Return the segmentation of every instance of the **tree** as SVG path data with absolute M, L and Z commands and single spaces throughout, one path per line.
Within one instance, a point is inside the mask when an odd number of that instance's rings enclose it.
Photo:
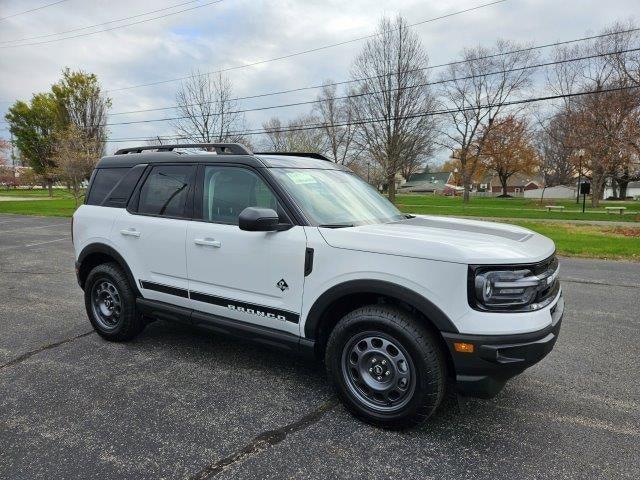
M 525 50 L 525 46 L 500 39 L 493 48 L 478 47 L 463 50 L 461 60 L 450 65 L 442 76 L 442 96 L 449 113 L 450 123 L 443 125 L 443 145 L 451 150 L 453 158 L 459 159 L 462 183 L 464 190 L 464 202 L 468 203 L 471 184 L 481 157 L 484 144 L 484 139 L 488 137 L 494 119 L 506 109 L 505 102 L 514 95 L 524 91 L 530 84 L 532 70 L 527 67 L 533 64 L 536 58 L 534 50 Z
M 22 156 L 33 169 L 36 174 L 42 177 L 49 189 L 49 195 L 52 196 L 52 188 L 55 177 L 55 163 L 52 157 L 55 133 L 58 126 L 59 119 L 55 97 L 50 93 L 34 94 L 30 103 L 18 101 L 11 107 L 5 117 L 9 124 L 9 129 L 15 139 L 15 145 L 20 151 Z
M 358 126 L 355 139 L 358 144 L 384 173 L 390 201 L 395 201 L 396 177 L 408 163 L 413 162 L 414 168 L 420 168 L 416 159 L 429 155 L 434 147 L 436 128 L 434 117 L 429 115 L 435 108 L 435 99 L 427 83 L 428 58 L 419 38 L 404 18 L 399 16 L 394 20 L 383 18 L 380 22 L 375 36 L 368 40 L 354 61 L 351 70 L 357 96 L 352 97 L 353 119 Z
M 321 128 L 308 128 L 309 125 L 315 125 L 319 126 L 320 122 L 318 118 L 310 114 L 302 115 L 284 124 L 277 117 L 273 117 L 267 121 L 263 123 L 265 148 L 270 151 L 295 152 L 308 152 L 323 153 L 326 148 L 325 138 Z
M 509 115 L 503 118 L 495 119 L 491 128 L 484 132 L 482 140 L 483 144 L 481 160 L 488 170 L 494 172 L 498 177 L 501 183 L 503 196 L 508 196 L 508 180 L 516 173 L 532 174 L 536 169 L 538 160 L 537 153 L 532 144 L 532 136 L 526 121 L 513 115 Z
M 350 165 L 356 160 L 360 151 L 354 144 L 354 136 L 357 128 L 353 123 L 353 107 L 351 98 L 337 98 L 337 87 L 328 81 L 322 88 L 313 109 L 321 123 L 321 131 L 324 136 L 325 152 L 333 162 L 345 165 Z
M 246 138 L 240 133 L 245 127 L 244 114 L 238 111 L 239 105 L 233 94 L 233 86 L 231 80 L 221 73 L 215 75 L 202 73 L 196 69 L 187 80 L 182 83 L 176 95 L 177 113 L 180 118 L 171 123 L 180 136 L 190 141 L 208 143 L 235 142 L 248 143 Z
M 70 126 L 74 126 L 83 132 L 93 149 L 93 155 L 97 158 L 103 155 L 107 137 L 107 113 L 111 105 L 111 100 L 103 94 L 96 75 L 78 71 L 72 71 L 67 67 L 62 73 L 62 79 L 51 87 L 52 92 L 57 104 L 58 123 L 61 129 L 65 130 Z
M 97 140 L 85 131 L 74 125 L 70 125 L 65 130 L 59 131 L 56 135 L 52 158 L 56 165 L 56 173 L 59 178 L 64 181 L 70 186 L 77 206 L 79 205 L 82 194 L 82 183 L 89 178 L 98 160 L 95 154 L 96 150 L 100 148 Z
M 539 169 L 544 181 L 545 187 L 573 184 L 577 170 L 577 166 L 575 160 L 574 149 L 571 144 L 572 134 L 569 124 L 561 114 L 557 114 L 550 117 L 547 121 L 542 123 L 542 127 L 537 133 L 534 138 L 540 160 Z
M 617 183 L 619 179 L 623 190 L 631 176 L 627 176 L 627 168 L 638 155 L 637 141 L 640 131 L 640 94 L 633 87 L 632 77 L 621 69 L 615 49 L 619 47 L 619 39 L 614 35 L 596 39 L 590 42 L 571 47 L 565 46 L 558 47 L 555 52 L 555 58 L 561 60 L 571 57 L 593 56 L 588 59 L 554 65 L 548 75 L 548 82 L 551 89 L 562 95 L 583 92 L 588 94 L 577 97 L 565 97 L 556 108 L 557 114 L 562 116 L 570 131 L 570 143 L 574 152 L 581 151 L 582 169 L 578 174 L 591 180 L 592 206 L 597 207 L 603 194 L 607 179 L 611 178 Z

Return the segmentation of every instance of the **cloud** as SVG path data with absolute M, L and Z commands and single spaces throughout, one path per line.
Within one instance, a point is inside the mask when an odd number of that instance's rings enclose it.
M 185 76 L 194 68 L 206 71 L 232 67 L 367 35 L 374 31 L 380 16 L 402 14 L 414 22 L 477 5 L 479 0 L 428 2 L 413 0 L 380 1 L 306 0 L 225 0 L 220 3 L 146 23 L 93 35 L 41 45 L 0 49 L 0 100 L 29 99 L 32 93 L 46 90 L 57 80 L 64 66 L 96 73 L 106 90 Z M 455 58 L 463 47 L 478 44 L 491 44 L 498 38 L 537 43 L 578 37 L 589 31 L 596 31 L 615 20 L 625 18 L 636 4 L 630 0 L 557 2 L 552 0 L 512 1 L 415 27 L 429 54 L 432 63 L 442 63 Z M 347 78 L 351 61 L 362 46 L 362 41 L 229 72 L 237 94 L 241 96 L 318 84 L 326 79 L 343 80 Z M 0 42 L 77 28 L 179 4 L 181 0 L 165 0 L 153 2 L 117 2 L 106 0 L 87 2 L 72 0 L 49 8 L 5 20 L 0 23 Z M 114 112 L 171 105 L 178 83 L 167 83 L 154 86 L 111 92 Z M 153 123 L 111 127 L 111 138 L 170 134 L 169 124 Z M 246 108 L 314 99 L 313 90 L 298 93 L 244 101 L 242 106 Z M 286 119 L 300 114 L 306 107 L 247 113 L 248 126 L 258 129 L 264 120 L 276 114 Z M 171 110 L 112 117 L 110 122 L 169 116 Z M 24 1 L 3 2 L 2 13 L 7 14 L 26 9 Z M 2 116 L 10 104 L 0 102 Z M 7 132 L 0 130 L 0 137 L 6 137 Z

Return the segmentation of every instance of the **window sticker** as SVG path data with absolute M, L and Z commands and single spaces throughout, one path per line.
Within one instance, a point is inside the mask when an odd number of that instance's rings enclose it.
M 306 172 L 299 172 L 287 172 L 286 174 L 294 183 L 299 185 L 302 184 L 314 184 L 318 182 L 314 179 L 312 175 Z

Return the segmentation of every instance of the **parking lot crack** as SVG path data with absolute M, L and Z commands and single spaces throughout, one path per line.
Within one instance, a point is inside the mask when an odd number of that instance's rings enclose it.
M 7 368 L 22 362 L 37 354 L 60 346 L 74 341 L 78 339 L 82 338 L 94 333 L 94 330 L 71 337 L 67 338 L 63 340 L 45 345 L 37 349 L 28 352 L 4 364 L 0 365 L 0 370 Z
M 338 404 L 334 400 L 323 404 L 318 408 L 309 413 L 298 420 L 275 430 L 267 431 L 259 434 L 249 443 L 232 454 L 206 467 L 191 477 L 191 480 L 199 480 L 208 479 L 216 476 L 241 461 L 283 441 L 288 435 L 302 430 L 316 423 L 329 411 Z

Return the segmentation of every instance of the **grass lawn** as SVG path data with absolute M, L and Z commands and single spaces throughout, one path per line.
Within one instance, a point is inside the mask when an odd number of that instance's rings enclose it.
M 508 221 L 508 223 L 519 225 L 537 232 L 550 238 L 555 242 L 557 251 L 560 255 L 607 259 L 615 259 L 640 261 L 640 228 L 632 227 L 615 227 L 595 225 L 569 224 L 545 222 L 517 221 Z
M 536 211 L 539 205 L 529 200 L 515 199 L 473 198 L 469 207 L 463 207 L 460 198 L 424 196 L 401 196 L 398 201 L 404 211 L 415 213 L 492 217 L 510 223 L 517 224 L 538 232 L 553 239 L 560 255 L 640 261 L 640 223 L 630 223 L 628 228 L 599 225 L 573 224 L 558 222 L 544 222 L 544 219 L 554 218 L 565 219 L 612 220 L 633 222 L 634 218 L 640 219 L 640 202 L 624 202 L 628 209 L 638 213 L 633 215 L 608 215 L 593 211 L 585 216 L 580 213 L 549 213 Z M 0 191 L 0 197 L 34 197 L 38 199 L 26 201 L 18 200 L 0 201 L 0 213 L 70 217 L 75 210 L 75 201 L 66 190 L 54 190 L 54 199 L 49 199 L 45 190 L 12 190 L 7 196 L 4 191 Z M 576 205 L 569 201 L 554 202 L 554 204 L 564 204 L 568 210 Z M 620 204 L 617 202 L 603 202 L 603 206 L 609 203 Z M 420 205 L 415 207 L 408 205 Z
M 586 213 L 581 213 L 582 205 L 576 205 L 575 200 L 544 200 L 545 205 L 561 205 L 565 207 L 565 212 L 548 212 L 538 200 L 519 198 L 508 198 L 478 197 L 472 198 L 468 205 L 464 205 L 461 197 L 448 197 L 428 195 L 398 195 L 395 202 L 402 211 L 421 214 L 470 216 L 502 218 L 586 220 L 610 220 L 630 222 L 640 222 L 640 201 L 629 201 L 625 202 L 611 201 L 602 201 L 597 209 L 591 208 L 587 202 Z M 627 210 L 625 215 L 606 213 L 605 206 L 624 206 Z

